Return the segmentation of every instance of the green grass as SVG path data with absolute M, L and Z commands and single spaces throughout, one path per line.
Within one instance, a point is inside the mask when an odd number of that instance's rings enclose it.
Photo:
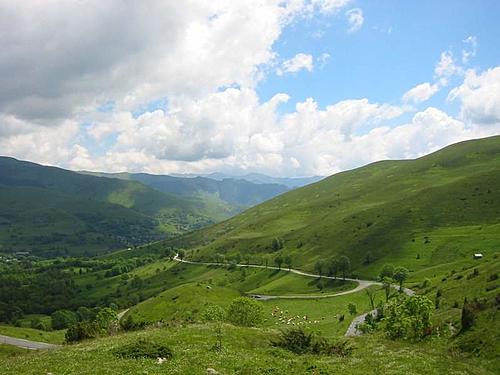
M 277 334 L 276 330 L 248 328 L 240 328 L 229 325 L 223 325 L 223 352 L 215 352 L 211 349 L 215 341 L 213 325 L 202 324 L 183 327 L 156 329 L 110 337 L 63 348 L 59 350 L 26 354 L 2 358 L 2 374 L 44 374 L 50 372 L 56 374 L 96 374 L 138 373 L 201 374 L 206 373 L 208 368 L 212 368 L 222 374 L 326 374 L 334 373 L 355 374 L 496 374 L 495 363 L 448 352 L 439 340 L 422 343 L 394 342 L 386 340 L 378 336 L 357 338 L 350 340 L 356 348 L 352 356 L 346 358 L 318 355 L 296 355 L 283 349 L 271 347 L 270 342 Z M 154 359 L 135 360 L 119 358 L 113 355 L 113 350 L 141 338 L 169 346 L 174 352 L 173 358 L 160 366 Z
M 49 331 L 45 331 L 24 327 L 16 327 L 4 324 L 0 324 L 0 334 L 13 337 L 35 341 L 51 343 L 56 344 L 63 344 L 65 337 L 65 330 Z
M 166 242 L 166 244 L 191 249 L 190 256 L 195 259 L 211 259 L 217 252 L 230 258 L 240 254 L 251 256 L 253 263 L 271 252 L 272 238 L 279 237 L 284 239 L 286 245 L 280 253 L 293 256 L 295 267 L 312 270 L 316 261 L 344 254 L 350 257 L 354 272 L 360 277 L 375 277 L 384 263 L 392 262 L 402 265 L 415 272 L 447 262 L 470 259 L 475 250 L 490 254 L 500 247 L 500 136 L 456 144 L 417 160 L 377 162 L 364 167 L 334 175 L 319 182 L 281 195 L 258 206 L 254 207 L 231 219 L 205 229 Z M 368 251 L 372 256 L 372 262 L 367 265 L 364 261 Z
M 162 320 L 173 320 L 184 319 L 188 320 L 199 319 L 201 314 L 209 303 L 216 303 L 226 308 L 233 298 L 241 295 L 252 294 L 285 295 L 298 294 L 321 295 L 320 291 L 317 286 L 318 279 L 293 274 L 287 271 L 281 271 L 266 269 L 246 268 L 242 267 L 232 271 L 226 267 L 181 264 L 168 262 L 169 266 L 165 271 L 152 276 L 148 287 L 156 284 L 157 280 L 162 280 L 165 291 L 142 302 L 132 308 L 129 312 L 140 320 L 151 322 Z M 354 288 L 356 284 L 352 282 L 325 282 L 324 294 L 334 293 Z M 146 278 L 146 271 L 151 272 L 155 267 L 155 263 L 134 271 Z

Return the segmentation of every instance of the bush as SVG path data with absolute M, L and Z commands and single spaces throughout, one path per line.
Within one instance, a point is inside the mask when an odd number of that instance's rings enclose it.
M 226 314 L 225 310 L 221 307 L 215 304 L 209 304 L 203 312 L 202 317 L 204 321 L 222 321 L 224 318 Z
M 434 306 L 431 300 L 425 296 L 416 295 L 402 300 L 394 300 L 387 304 L 384 309 L 384 314 L 385 330 L 389 338 L 396 339 L 396 338 L 411 339 L 420 339 L 429 334 L 431 330 L 430 316 Z
M 123 346 L 113 351 L 114 355 L 121 358 L 139 359 L 142 358 L 164 358 L 168 359 L 172 357 L 173 353 L 171 349 L 166 346 L 141 339 L 137 341 Z
M 234 324 L 242 326 L 249 326 L 247 327 L 255 326 L 261 323 L 263 319 L 263 308 L 262 304 L 252 299 L 245 297 L 240 297 L 233 300 L 229 308 L 227 315 L 228 320 Z
M 48 329 L 47 325 L 39 318 L 35 318 L 31 320 L 30 325 L 31 328 L 41 330 L 47 331 Z
M 272 346 L 278 346 L 297 354 L 320 354 L 346 356 L 351 354 L 354 348 L 346 341 L 332 342 L 324 338 L 319 337 L 311 333 L 306 333 L 303 328 L 294 328 L 287 331 L 282 332 L 276 341 L 272 341 Z
M 67 310 L 59 310 L 51 314 L 51 316 L 52 328 L 56 330 L 67 328 L 72 325 L 76 323 L 78 319 L 77 315 L 71 311 Z
M 99 334 L 100 329 L 98 323 L 96 322 L 82 321 L 77 323 L 70 326 L 66 332 L 65 337 L 66 342 L 70 343 L 77 342 L 87 339 L 96 338 Z
M 146 326 L 146 322 L 142 321 L 135 321 L 132 315 L 126 315 L 128 316 L 124 319 L 120 321 L 120 325 L 123 330 L 127 331 L 131 331 L 135 330 L 142 329 Z

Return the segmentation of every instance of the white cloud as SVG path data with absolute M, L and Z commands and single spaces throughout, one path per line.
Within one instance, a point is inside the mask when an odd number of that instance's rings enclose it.
M 404 102 L 411 102 L 409 101 L 418 102 L 422 102 L 427 100 L 431 98 L 439 89 L 439 84 L 432 84 L 425 82 L 414 87 L 405 93 L 402 98 Z
M 327 65 L 331 58 L 331 55 L 328 53 L 323 53 L 318 57 L 316 59 L 319 64 L 319 68 L 321 69 L 325 67 Z
M 463 84 L 451 91 L 448 97 L 449 100 L 459 99 L 461 102 L 461 116 L 464 120 L 472 123 L 485 125 L 500 124 L 500 66 L 483 72 L 479 74 L 474 70 L 467 70 Z
M 299 53 L 292 58 L 283 62 L 281 66 L 277 71 L 277 75 L 282 75 L 286 73 L 295 73 L 301 70 L 306 70 L 310 72 L 313 70 L 313 57 L 309 54 Z
M 467 64 L 469 62 L 470 58 L 475 57 L 475 56 L 477 52 L 477 48 L 478 44 L 476 36 L 470 36 L 463 40 L 463 43 L 468 47 L 463 49 L 462 50 L 462 62 L 463 64 Z
M 459 75 L 463 74 L 463 68 L 456 64 L 453 54 L 449 50 L 441 53 L 440 59 L 435 68 L 435 75 L 437 78 L 441 78 L 441 84 L 443 85 L 447 84 L 447 79 L 455 75 Z
M 348 31 L 351 32 L 355 32 L 360 30 L 364 22 L 364 18 L 362 9 L 358 8 L 355 8 L 351 9 L 346 12 L 346 16 L 349 24 L 350 25 Z

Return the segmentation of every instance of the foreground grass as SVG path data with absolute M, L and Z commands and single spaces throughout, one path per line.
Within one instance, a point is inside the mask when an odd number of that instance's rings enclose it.
M 183 327 L 162 328 L 120 335 L 66 347 L 59 350 L 45 352 L 17 353 L 3 357 L 1 361 L 2 374 L 44 374 L 50 372 L 54 374 L 116 374 L 120 373 L 141 374 L 204 374 L 210 367 L 222 374 L 330 374 L 334 373 L 353 374 L 494 374 L 494 363 L 447 352 L 439 340 L 416 344 L 412 343 L 388 341 L 379 336 L 363 337 L 351 340 L 356 349 L 352 356 L 345 358 L 330 356 L 304 355 L 296 355 L 283 349 L 274 347 L 269 343 L 277 335 L 277 330 L 263 329 L 241 328 L 223 324 L 223 349 L 220 353 L 212 350 L 215 340 L 214 334 L 215 326 L 203 324 Z M 174 352 L 173 358 L 160 366 L 154 359 L 135 360 L 118 358 L 113 354 L 114 350 L 139 338 L 143 338 L 169 346 Z
M 44 331 L 30 328 L 22 327 L 16 327 L 3 324 L 0 324 L 0 335 L 4 335 L 23 339 L 42 342 L 57 344 L 63 344 L 65 337 L 65 330 L 49 331 Z

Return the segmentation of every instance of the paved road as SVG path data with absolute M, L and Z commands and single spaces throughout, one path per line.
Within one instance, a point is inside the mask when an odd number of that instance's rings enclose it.
M 357 287 L 353 289 L 333 294 L 319 295 L 289 295 L 283 296 L 271 295 L 251 294 L 250 297 L 260 300 L 285 299 L 308 299 L 327 298 L 344 295 L 355 293 L 374 285 L 382 285 L 382 283 L 374 281 L 349 278 L 344 279 L 358 283 Z M 354 318 L 347 330 L 344 336 L 357 336 L 363 333 L 357 329 L 358 324 L 363 323 L 367 313 L 376 316 L 377 310 L 373 310 Z M 177 254 L 173 259 L 179 262 L 198 265 L 219 266 L 222 264 L 210 262 L 197 262 L 179 259 Z M 286 269 L 281 269 L 277 267 L 248 264 L 236 264 L 237 267 L 263 268 L 267 269 L 282 270 L 286 271 Z M 293 269 L 289 269 L 289 272 L 308 277 L 319 278 L 319 275 L 305 272 L 300 270 Z M 416 293 L 412 290 L 404 287 L 402 291 L 408 295 L 413 295 Z M 323 278 L 330 279 L 338 279 L 343 280 L 342 278 L 338 277 L 322 276 Z M 399 288 L 398 286 L 392 285 L 393 288 Z
M 33 350 L 54 349 L 61 347 L 58 345 L 46 343 L 27 340 L 8 336 L 0 335 L 0 344 L 5 344 Z

